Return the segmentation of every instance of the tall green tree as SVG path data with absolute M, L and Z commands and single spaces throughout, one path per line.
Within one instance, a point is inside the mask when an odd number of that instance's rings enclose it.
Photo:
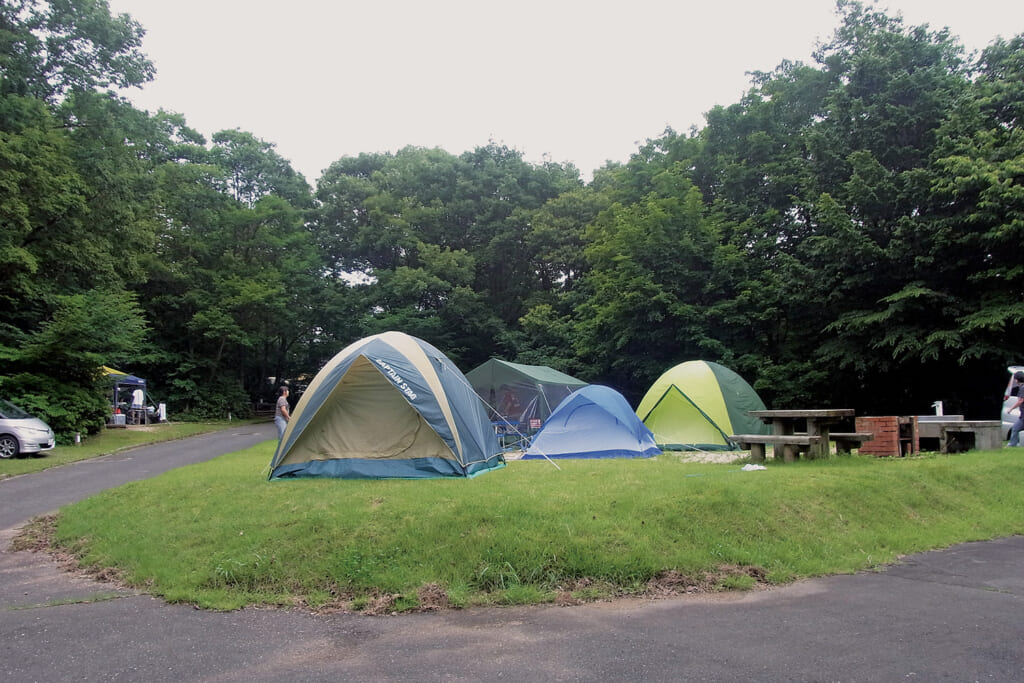
M 0 5 L 0 191 L 0 358 L 0 387 L 48 419 L 57 431 L 91 431 L 101 425 L 107 399 L 94 383 L 99 365 L 144 353 L 144 317 L 125 283 L 142 275 L 138 259 L 152 245 L 153 221 L 146 208 L 148 163 L 131 147 L 145 140 L 146 116 L 104 89 L 139 85 L 152 78 L 152 66 L 139 50 L 143 30 L 127 16 L 112 17 L 106 2 L 95 0 L 16 0 Z
M 243 414 L 254 397 L 269 397 L 273 387 L 267 378 L 290 378 L 311 369 L 297 367 L 292 356 L 308 352 L 304 342 L 324 327 L 315 307 L 323 302 L 327 286 L 325 261 L 318 256 L 301 207 L 311 204 L 309 189 L 272 148 L 257 142 L 253 136 L 232 131 L 209 151 L 187 130 L 168 122 L 165 126 L 177 138 L 162 145 L 175 155 L 157 168 L 159 215 L 163 216 L 143 296 L 162 353 L 151 365 L 152 372 L 166 379 L 166 396 L 176 408 L 197 415 Z
M 721 239 L 715 222 L 708 219 L 704 199 L 679 165 L 653 178 L 654 191 L 641 201 L 627 207 L 617 204 L 600 214 L 589 230 L 586 255 L 591 268 L 584 280 L 587 298 L 576 313 L 581 332 L 576 351 L 590 362 L 603 378 L 636 400 L 653 379 L 683 354 L 703 357 L 705 349 L 716 344 L 705 314 L 712 301 L 715 254 Z
M 933 191 L 935 220 L 929 233 L 931 250 L 925 257 L 940 278 L 921 279 L 917 296 L 939 302 L 944 315 L 932 319 L 933 333 L 927 337 L 925 352 L 934 356 L 952 349 L 964 360 L 982 359 L 1003 364 L 1016 363 L 1020 348 L 1015 335 L 1024 317 L 1024 138 L 1024 36 L 994 42 L 981 54 L 969 98 L 962 99 L 942 127 L 929 178 Z
M 14 95 L 0 96 L 0 184 L 3 188 L 0 198 L 0 344 L 9 341 L 12 330 L 26 329 L 36 325 L 47 313 L 43 296 L 50 288 L 49 271 L 63 268 L 67 258 L 76 263 L 77 254 L 73 244 L 68 244 L 68 238 L 75 239 L 87 213 L 83 182 L 74 163 L 70 141 L 41 100 Z
M 277 153 L 275 145 L 258 138 L 251 133 L 236 129 L 219 131 L 212 136 L 213 146 L 209 161 L 223 171 L 224 190 L 242 204 L 252 207 L 260 198 L 272 194 L 289 202 L 293 207 L 305 209 L 311 207 L 311 189 L 303 176 L 295 171 L 288 162 Z
M 409 147 L 394 154 L 365 155 L 335 162 L 318 182 L 315 232 L 332 265 L 330 269 L 337 278 L 364 277 L 361 295 L 366 296 L 367 330 L 398 329 L 421 336 L 456 355 L 463 365 L 472 366 L 494 354 L 515 355 L 506 332 L 515 326 L 543 281 L 534 254 L 537 248 L 527 240 L 536 210 L 564 191 L 582 186 L 575 168 L 550 163 L 536 166 L 524 162 L 519 152 L 493 143 L 456 157 L 446 152 Z
M 136 87 L 151 80 L 155 72 L 152 64 L 141 51 L 143 28 L 127 14 L 112 16 L 107 0 L 6 0 L 0 6 L 0 65 L 3 74 L 0 80 L 0 94 L 14 94 L 55 104 L 70 93 L 92 91 L 99 89 Z
M 936 328 L 935 305 L 956 328 L 979 302 L 953 295 L 953 288 L 972 289 L 968 263 L 982 255 L 946 229 L 933 160 L 945 139 L 948 116 L 973 94 L 962 47 L 945 32 L 914 27 L 862 3 L 844 0 L 837 3 L 840 24 L 832 39 L 820 47 L 813 65 L 785 62 L 772 72 L 754 72 L 752 89 L 736 104 L 710 111 L 706 128 L 684 137 L 671 131 L 642 147 L 629 163 L 594 177 L 621 204 L 595 220 L 587 253 L 592 259 L 585 302 L 579 305 L 577 351 L 605 358 L 596 365 L 601 373 L 617 365 L 628 368 L 621 381 L 651 373 L 628 347 L 632 333 L 626 323 L 595 324 L 620 308 L 623 315 L 649 316 L 670 333 L 661 345 L 682 361 L 695 354 L 751 370 L 766 398 L 776 405 L 852 403 L 856 406 L 907 406 L 917 395 L 941 389 L 937 376 L 963 368 L 962 342 Z M 659 233 L 650 208 L 674 197 L 683 205 L 688 189 L 659 188 L 672 175 L 684 178 L 699 190 L 704 206 L 701 219 L 711 237 L 688 248 L 703 248 L 705 287 L 702 291 L 671 290 L 660 283 L 671 268 L 637 268 L 633 251 L 608 237 L 618 232 L 640 245 Z M 893 376 L 907 377 L 896 392 L 888 388 Z M 952 243 L 963 247 L 962 253 L 940 257 Z M 614 245 L 605 258 L 598 258 L 605 244 Z M 665 251 L 685 264 L 682 253 Z

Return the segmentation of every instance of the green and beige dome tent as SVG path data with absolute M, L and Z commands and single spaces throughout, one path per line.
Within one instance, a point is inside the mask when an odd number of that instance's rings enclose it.
M 664 450 L 733 450 L 738 447 L 727 439 L 732 434 L 765 434 L 769 432 L 760 419 L 747 415 L 748 411 L 765 409 L 765 405 L 750 385 L 735 372 L 721 365 L 706 361 L 688 361 L 671 368 L 655 381 L 637 408 L 637 415 L 654 434 L 657 444 Z
M 348 478 L 423 478 L 472 476 L 505 465 L 501 450 L 483 404 L 460 370 L 439 350 L 420 339 L 398 332 L 388 332 L 359 340 L 340 352 L 315 376 L 295 408 L 270 465 L 270 479 L 305 477 Z

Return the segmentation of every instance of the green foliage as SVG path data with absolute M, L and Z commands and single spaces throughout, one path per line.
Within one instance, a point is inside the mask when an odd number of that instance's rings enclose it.
M 599 215 L 587 233 L 588 244 L 585 253 L 590 267 L 582 282 L 587 298 L 575 311 L 580 333 L 574 337 L 576 351 L 628 395 L 640 396 L 655 378 L 682 357 L 704 357 L 717 346 L 709 312 L 715 301 L 715 288 L 721 281 L 716 272 L 716 256 L 721 238 L 718 224 L 708 213 L 700 192 L 687 177 L 680 163 L 652 177 L 652 193 L 628 207 L 616 203 Z
M 126 14 L 111 16 L 106 0 L 12 0 L 0 6 L 0 60 L 4 75 L 0 85 L 0 95 L 17 94 L 49 101 L 57 100 L 71 92 L 113 87 L 126 88 L 140 85 L 152 79 L 154 72 L 153 66 L 139 50 L 144 32 L 140 25 Z
M 588 268 L 584 254 L 586 226 L 593 221 L 602 210 L 608 208 L 608 198 L 588 188 L 582 188 L 563 193 L 545 203 L 532 218 L 529 232 L 525 237 L 528 246 L 534 250 L 541 291 L 569 291 Z
M 100 366 L 138 355 L 145 339 L 146 326 L 134 297 L 129 294 L 91 291 L 83 294 L 57 297 L 52 319 L 42 322 L 38 330 L 19 335 L 14 345 L 7 350 L 4 375 L 0 375 L 0 388 L 25 408 L 48 423 L 63 443 L 68 443 L 75 432 L 94 433 L 102 429 L 110 409 L 105 386 L 97 383 Z
M 244 419 L 252 416 L 252 403 L 248 394 L 237 380 L 227 377 L 218 377 L 217 380 L 201 387 L 187 381 L 172 381 L 171 386 L 166 393 L 167 398 L 174 406 L 178 406 L 176 418 L 187 421 L 200 420 Z
M 78 241 L 74 234 L 63 234 L 80 228 L 85 209 L 82 181 L 75 168 L 68 139 L 57 129 L 55 120 L 41 101 L 13 95 L 0 96 L 0 203 L 0 322 L 21 328 L 31 325 L 32 316 L 42 312 L 39 303 L 25 305 L 49 289 L 40 276 L 42 271 L 48 274 L 61 270 L 55 261 L 64 257 L 74 260 L 74 249 L 64 249 L 62 240 Z
M 94 384 L 82 385 L 66 382 L 56 382 L 47 375 L 21 373 L 0 378 L 0 394 L 13 400 L 18 406 L 47 423 L 55 433 L 59 444 L 73 444 L 74 434 L 95 434 L 103 429 L 110 410 L 109 399 L 105 399 L 102 392 Z
M 1019 315 L 1019 236 L 1014 233 L 1018 118 L 1013 118 L 1013 92 L 1019 92 L 1020 42 L 997 43 L 979 60 L 984 76 L 972 81 L 960 47 L 948 34 L 911 26 L 858 2 L 840 2 L 840 27 L 816 54 L 816 66 L 784 62 L 772 73 L 754 73 L 754 86 L 740 103 L 710 111 L 707 126 L 689 138 L 670 132 L 641 149 L 628 166 L 601 176 L 602 192 L 622 200 L 591 223 L 587 233 L 590 264 L 583 301 L 574 310 L 576 355 L 592 360 L 596 375 L 624 386 L 644 385 L 654 370 L 694 357 L 719 360 L 749 376 L 770 405 L 852 405 L 861 410 L 906 412 L 940 390 L 983 413 L 997 410 L 983 396 L 990 391 L 967 366 L 1002 367 L 1017 356 L 1009 330 Z M 690 193 L 682 179 L 700 190 L 704 239 L 661 238 L 664 223 L 685 223 L 665 208 Z M 666 285 L 673 274 L 688 273 L 687 281 L 702 284 L 688 291 Z M 638 351 L 640 336 L 653 325 L 645 352 Z M 997 171 L 987 158 L 1006 163 Z M 992 370 L 988 381 L 1002 382 Z
M 373 279 L 366 287 L 366 332 L 397 329 L 419 336 L 438 346 L 469 368 L 489 358 L 508 328 L 516 325 L 532 295 L 550 273 L 540 274 L 533 266 L 542 243 L 526 239 L 535 213 L 549 200 L 580 185 L 576 169 L 548 163 L 540 167 L 528 165 L 516 151 L 492 143 L 457 157 L 443 151 L 407 147 L 394 154 L 362 155 L 355 159 L 341 159 L 330 167 L 318 184 L 314 232 L 331 259 L 332 272 L 358 272 Z
M 114 293 L 92 291 L 82 294 L 57 297 L 53 318 L 42 323 L 38 331 L 25 335 L 14 363 L 41 370 L 48 376 L 89 386 L 93 381 L 100 366 L 137 355 L 145 339 L 146 325 L 134 295 L 122 292 Z
M 274 150 L 275 144 L 258 139 L 250 133 L 237 129 L 220 131 L 212 136 L 213 145 L 209 161 L 223 172 L 223 190 L 243 205 L 253 207 L 261 198 L 271 195 L 281 198 L 297 209 L 310 206 L 310 189 L 304 178 L 293 170 L 289 163 Z

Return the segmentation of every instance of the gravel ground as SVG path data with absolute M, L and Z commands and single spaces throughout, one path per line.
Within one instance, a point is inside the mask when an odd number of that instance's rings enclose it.
M 749 452 L 743 451 L 696 451 L 674 452 L 669 451 L 664 454 L 676 457 L 686 462 L 717 463 L 730 464 L 739 460 L 749 457 Z
M 715 463 L 730 464 L 739 460 L 749 457 L 749 452 L 743 451 L 665 451 L 664 456 L 675 457 L 685 462 Z M 522 458 L 524 451 L 513 451 L 505 453 L 505 457 L 507 461 L 517 460 Z

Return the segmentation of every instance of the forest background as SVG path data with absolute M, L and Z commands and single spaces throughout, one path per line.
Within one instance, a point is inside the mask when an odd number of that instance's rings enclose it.
M 850 407 L 862 414 L 920 414 L 942 399 L 948 411 L 991 420 L 997 416 L 1008 364 L 1022 363 L 1024 192 L 1024 36 L 994 41 L 979 54 L 970 54 L 946 31 L 913 26 L 854 0 L 837 2 L 837 29 L 807 63 L 783 61 L 774 71 L 751 73 L 751 87 L 738 103 L 709 110 L 704 127 L 648 139 L 625 164 L 609 163 L 585 182 L 573 164 L 530 164 L 513 148 L 492 141 L 462 155 L 418 147 L 339 158 L 311 185 L 258 134 L 230 128 L 205 139 L 178 113 L 139 111 L 116 92 L 151 81 L 155 69 L 140 49 L 143 27 L 126 15 L 112 16 L 105 0 L 5 0 L 0 6 L 0 393 L 47 420 L 62 437 L 102 429 L 110 399 L 98 369 L 106 364 L 148 379 L 150 393 L 178 419 L 245 415 L 285 380 L 300 387 L 341 348 L 362 336 L 396 329 L 433 343 L 466 372 L 491 357 L 553 367 L 622 392 L 634 405 L 659 374 L 685 359 L 718 361 L 744 375 L 770 407 Z

